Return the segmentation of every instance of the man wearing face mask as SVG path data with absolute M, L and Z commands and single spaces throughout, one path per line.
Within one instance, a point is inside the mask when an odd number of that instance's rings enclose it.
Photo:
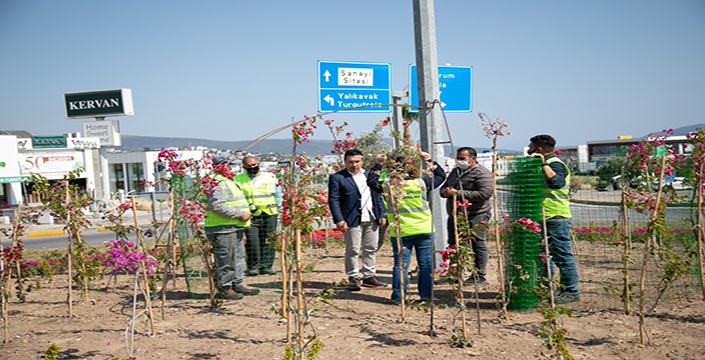
M 493 194 L 492 175 L 488 169 L 477 163 L 477 154 L 475 149 L 471 147 L 462 147 L 457 150 L 456 161 L 456 166 L 449 174 L 446 181 L 440 188 L 440 196 L 447 199 L 446 208 L 449 215 L 447 223 L 448 229 L 448 244 L 453 245 L 457 243 L 455 218 L 453 217 L 454 209 L 457 216 L 466 216 L 471 227 L 487 221 L 491 218 L 491 204 L 489 200 Z M 472 243 L 472 249 L 475 254 L 475 266 L 478 270 L 477 278 L 469 278 L 465 282 L 472 285 L 476 280 L 478 284 L 487 284 L 486 275 L 486 267 L 489 255 L 485 239 L 486 231 L 475 231 Z M 455 209 L 457 202 L 461 204 L 470 203 L 465 207 L 459 207 Z
M 260 162 L 253 156 L 246 156 L 242 162 L 244 172 L 237 175 L 235 179 L 242 189 L 249 206 L 252 215 L 251 224 L 246 233 L 245 241 L 247 270 L 244 274 L 248 276 L 267 275 L 276 274 L 272 269 L 276 250 L 267 244 L 270 234 L 276 232 L 278 215 L 278 206 L 281 195 L 281 190 L 277 183 L 276 177 L 271 172 L 260 172 Z
M 578 288 L 579 277 L 574 257 L 572 253 L 570 231 L 572 224 L 572 217 L 569 198 L 570 171 L 564 162 L 557 157 L 555 151 L 556 140 L 550 135 L 544 134 L 531 137 L 527 155 L 541 159 L 541 167 L 543 175 L 543 200 L 542 205 L 545 211 L 546 227 L 551 256 L 550 266 L 552 270 L 554 262 L 560 273 L 560 283 L 563 289 L 554 299 L 556 304 L 564 304 L 580 300 Z

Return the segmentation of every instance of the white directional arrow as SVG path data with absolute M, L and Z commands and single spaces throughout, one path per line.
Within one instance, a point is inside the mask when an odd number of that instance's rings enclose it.
M 323 99 L 331 105 L 329 106 L 333 106 L 334 104 L 334 98 L 333 98 L 329 95 L 328 95 Z
M 441 101 L 441 104 L 442 108 L 446 106 L 447 104 Z
M 329 82 L 329 79 L 331 75 L 329 71 L 327 69 L 323 74 L 325 78 L 325 82 Z M 332 106 L 332 103 L 331 104 Z

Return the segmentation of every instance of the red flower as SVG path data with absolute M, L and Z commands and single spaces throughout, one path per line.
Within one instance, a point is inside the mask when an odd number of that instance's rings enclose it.
M 388 119 L 384 119 L 384 121 L 383 119 L 381 123 L 382 125 L 383 126 L 387 126 L 389 124 L 389 120 Z

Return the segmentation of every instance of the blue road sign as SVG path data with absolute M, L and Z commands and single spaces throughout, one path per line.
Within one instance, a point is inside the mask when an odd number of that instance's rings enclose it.
M 389 112 L 391 100 L 391 63 L 341 62 L 337 62 L 318 60 L 318 111 L 324 112 L 341 110 L 345 109 L 349 112 Z M 371 106 L 371 105 L 385 104 L 385 106 Z
M 472 67 L 464 66 L 439 66 L 438 68 L 440 99 L 444 112 L 472 112 Z M 409 65 L 409 85 L 410 89 L 409 104 L 418 106 L 418 95 L 417 70 L 416 65 Z M 409 112 L 418 112 L 418 108 L 410 108 Z

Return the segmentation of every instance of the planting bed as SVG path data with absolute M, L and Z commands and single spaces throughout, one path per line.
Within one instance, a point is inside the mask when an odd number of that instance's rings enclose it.
M 459 348 L 451 346 L 449 330 L 457 310 L 449 285 L 438 286 L 435 293 L 439 303 L 448 304 L 448 309 L 435 309 L 433 321 L 435 336 L 429 336 L 431 315 L 423 311 L 407 309 L 405 323 L 400 322 L 400 306 L 385 304 L 392 290 L 363 288 L 360 292 L 350 292 L 340 286 L 337 297 L 312 315 L 311 321 L 316 334 L 325 343 L 318 359 L 452 359 L 465 358 L 490 359 L 535 359 L 551 355 L 536 335 L 543 319 L 537 311 L 511 312 L 509 321 L 499 321 L 496 298 L 498 292 L 495 257 L 490 260 L 490 285 L 482 286 L 478 294 L 481 327 L 479 331 L 473 292 L 468 291 L 468 335 L 473 343 L 473 347 Z M 137 359 L 279 359 L 283 358 L 286 324 L 271 308 L 280 302 L 279 275 L 246 278 L 247 285 L 261 288 L 261 294 L 236 301 L 227 301 L 218 309 L 210 309 L 208 300 L 190 299 L 183 276 L 169 284 L 163 319 L 160 300 L 153 302 L 156 336 L 150 336 L 149 322 L 144 316 L 137 319 L 133 356 Z M 705 305 L 697 295 L 666 298 L 645 320 L 653 345 L 640 345 L 638 333 L 638 317 L 621 314 L 618 294 L 608 295 L 595 284 L 595 278 L 605 276 L 595 268 L 604 266 L 619 272 L 619 264 L 613 261 L 601 262 L 590 256 L 590 243 L 581 242 L 580 269 L 583 293 L 581 302 L 565 305 L 574 312 L 572 318 L 564 317 L 563 327 L 568 328 L 569 352 L 577 359 L 701 359 L 705 353 Z M 85 302 L 78 291 L 74 291 L 74 318 L 67 319 L 65 275 L 56 275 L 51 283 L 42 279 L 42 288 L 29 292 L 26 303 L 18 303 L 14 297 L 10 304 L 9 343 L 0 346 L 0 359 L 39 359 L 53 342 L 61 348 L 59 359 L 107 359 L 126 357 L 126 329 L 132 313 L 133 276 L 119 276 L 114 291 L 108 277 L 96 282 Z M 313 294 L 344 279 L 342 247 L 334 246 L 326 250 L 309 251 L 304 261 L 312 271 L 304 274 L 306 294 Z M 392 248 L 386 243 L 378 254 L 378 274 L 381 280 L 391 283 Z M 137 305 L 138 312 L 145 307 L 141 295 Z M 606 296 L 614 296 L 610 306 L 604 306 Z M 411 298 L 416 299 L 417 295 L 412 288 Z

